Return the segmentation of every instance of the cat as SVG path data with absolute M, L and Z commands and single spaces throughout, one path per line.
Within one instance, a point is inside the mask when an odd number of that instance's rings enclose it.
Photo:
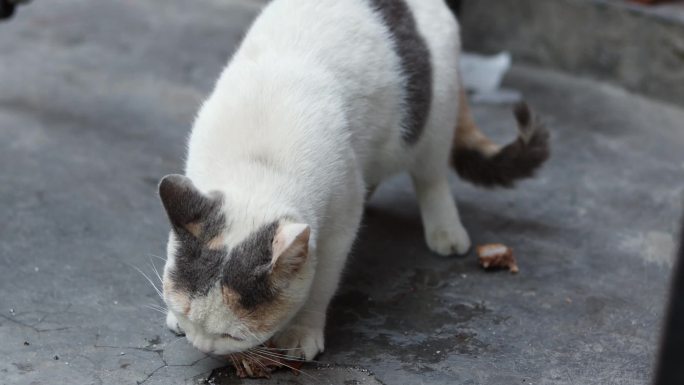
M 459 77 L 460 36 L 458 23 L 443 0 L 272 0 L 260 13 L 199 111 L 189 139 L 185 175 L 168 175 L 161 180 L 158 191 L 171 225 L 163 278 L 163 295 L 168 308 L 166 324 L 172 331 L 183 333 L 198 350 L 219 355 L 248 350 L 266 341 L 308 361 L 323 351 L 327 307 L 338 286 L 347 257 L 357 234 L 367 197 L 385 178 L 407 170 L 416 189 L 427 245 L 435 253 L 444 256 L 467 253 L 472 243 L 460 220 L 448 180 L 451 164 L 462 177 L 484 187 L 511 187 L 516 180 L 530 176 L 549 156 L 548 133 L 524 103 L 515 108 L 520 132 L 516 141 L 502 148 L 488 139 L 474 124 Z

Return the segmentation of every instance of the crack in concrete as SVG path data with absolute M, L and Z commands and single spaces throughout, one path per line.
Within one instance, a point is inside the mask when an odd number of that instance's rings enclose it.
M 153 353 L 156 353 L 159 359 L 162 363 L 162 365 L 158 367 L 151 372 L 142 380 L 136 382 L 137 385 L 141 385 L 145 383 L 159 371 L 165 368 L 180 367 L 193 367 L 202 361 L 213 357 L 206 355 L 188 364 L 169 364 L 164 356 L 165 349 L 154 349 L 149 346 L 144 347 L 124 346 L 98 345 L 100 335 L 96 334 L 96 341 L 93 347 L 98 348 L 104 348 L 120 350 L 135 350 Z
M 0 313 L 0 317 L 6 320 L 16 324 L 30 329 L 39 334 L 45 332 L 60 331 L 67 330 L 71 328 L 70 326 L 48 329 L 41 329 L 37 327 L 44 322 L 47 318 L 51 316 L 64 314 L 68 312 L 72 306 L 72 304 L 68 304 L 65 309 L 60 311 L 47 313 L 48 312 L 39 312 L 44 314 L 37 322 L 30 324 L 20 320 L 14 317 L 10 317 Z M 16 315 L 25 314 L 25 313 L 16 314 Z
M 178 367 L 192 367 L 204 360 L 212 357 L 206 356 L 195 361 L 189 364 L 170 364 L 172 365 L 167 364 L 165 359 L 163 357 L 161 353 L 160 356 L 164 365 L 161 366 L 155 369 L 149 374 L 148 374 L 146 378 L 141 381 L 136 381 L 136 385 L 142 385 L 152 377 L 160 370 L 165 368 Z
M 164 350 L 163 348 L 159 348 L 155 349 L 151 347 L 158 345 L 156 344 L 151 344 L 147 346 L 142 347 L 136 346 L 123 346 L 101 345 L 98 344 L 100 336 L 100 334 L 96 334 L 95 337 L 96 339 L 93 347 L 98 348 L 106 348 L 122 350 L 122 349 L 127 350 L 134 350 L 150 352 L 154 352 L 158 354 L 161 353 L 163 354 Z

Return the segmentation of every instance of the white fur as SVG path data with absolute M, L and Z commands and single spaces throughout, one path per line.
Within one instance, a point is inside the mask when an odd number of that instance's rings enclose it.
M 230 245 L 237 243 L 263 224 L 284 217 L 310 225 L 311 231 L 309 265 L 313 276 L 301 285 L 302 310 L 274 336 L 276 343 L 285 348 L 299 348 L 304 357 L 311 359 L 324 348 L 323 333 L 326 309 L 337 288 L 342 270 L 358 229 L 367 190 L 393 174 L 404 171 L 410 172 L 416 187 L 428 244 L 433 251 L 443 255 L 465 252 L 471 244 L 460 221 L 447 179 L 449 173 L 448 160 L 456 124 L 459 86 L 458 67 L 460 44 L 458 25 L 443 0 L 406 0 L 430 49 L 434 84 L 433 104 L 425 130 L 418 144 L 407 146 L 402 139 L 400 128 L 403 114 L 400 64 L 386 27 L 364 0 L 274 0 L 265 8 L 248 33 L 242 45 L 220 77 L 213 92 L 201 108 L 190 137 L 186 173 L 203 192 L 218 190 L 225 195 L 225 209 L 231 225 L 225 241 Z M 214 322 L 231 322 L 229 315 L 223 315 Z M 208 351 L 205 341 L 195 345 Z M 219 351 L 232 351 L 224 346 Z

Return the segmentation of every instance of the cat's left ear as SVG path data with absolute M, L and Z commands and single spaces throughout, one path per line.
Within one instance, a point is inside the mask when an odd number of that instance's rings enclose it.
M 296 273 L 301 268 L 308 258 L 309 250 L 310 228 L 307 224 L 299 224 L 291 223 L 280 225 L 273 240 L 272 248 L 273 252 L 272 262 L 273 272 L 281 275 L 290 276 Z
M 181 175 L 168 175 L 161 179 L 159 186 L 159 195 L 172 225 L 176 231 L 186 231 L 197 238 L 201 235 L 203 227 L 202 224 L 211 214 L 217 210 L 220 205 L 220 199 L 203 194 L 197 189 L 189 178 Z

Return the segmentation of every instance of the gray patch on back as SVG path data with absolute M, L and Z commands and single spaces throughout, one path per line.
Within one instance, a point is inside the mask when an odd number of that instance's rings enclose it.
M 404 108 L 405 112 L 402 135 L 405 142 L 409 144 L 415 144 L 420 138 L 428 118 L 432 101 L 433 77 L 429 50 L 423 37 L 418 30 L 416 22 L 410 8 L 404 0 L 369 0 L 373 7 L 383 19 L 394 39 L 394 48 L 400 59 L 403 74 L 405 78 L 405 93 Z

